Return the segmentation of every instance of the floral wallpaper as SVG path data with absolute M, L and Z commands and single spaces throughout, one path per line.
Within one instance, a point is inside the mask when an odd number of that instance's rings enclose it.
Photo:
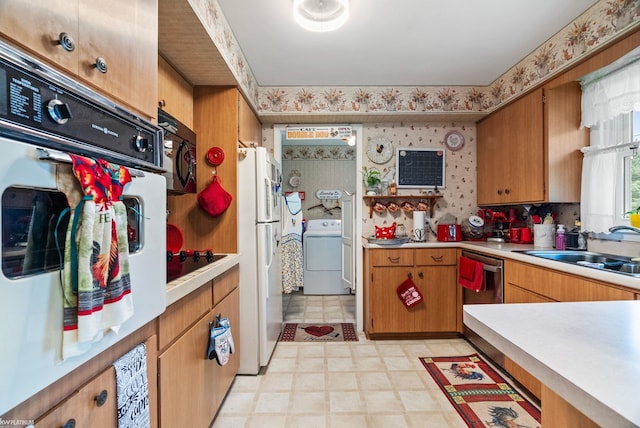
M 476 157 L 476 128 L 474 123 L 428 123 L 407 125 L 408 124 L 380 124 L 363 126 L 363 144 L 376 137 L 383 136 L 393 143 L 394 148 L 440 148 L 445 151 L 445 188 L 438 190 L 442 196 L 436 203 L 433 219 L 437 220 L 445 214 L 456 216 L 459 222 L 471 215 L 477 214 L 476 185 L 477 168 Z M 413 226 L 413 214 L 400 209 L 395 212 L 385 210 L 380 213 L 374 211 L 371 218 L 365 201 L 363 201 L 363 236 L 375 235 L 375 226 L 387 226 L 394 222 L 405 225 L 406 232 L 410 232 Z M 444 136 L 451 130 L 457 130 L 462 134 L 465 140 L 463 148 L 455 152 L 447 149 L 444 144 Z M 379 169 L 383 178 L 386 173 L 394 174 L 396 160 L 395 155 L 385 164 L 379 165 L 372 162 L 364 155 L 363 166 L 368 168 L 375 167 Z M 433 194 L 433 190 L 399 188 L 397 194 L 417 196 Z M 399 200 L 399 206 L 405 201 Z M 427 238 L 434 241 L 434 236 Z M 411 200 L 414 204 L 419 201 Z
M 640 0 L 601 0 L 488 86 L 476 87 L 457 86 L 453 87 L 295 87 L 278 88 L 274 87 L 259 87 L 225 18 L 216 0 L 188 0 L 237 80 L 240 88 L 260 114 L 279 112 L 296 113 L 337 113 L 354 114 L 376 112 L 490 112 L 544 80 L 565 69 L 602 45 L 640 25 Z
M 343 146 L 298 146 L 288 145 L 282 147 L 282 160 L 355 160 L 356 156 L 355 147 Z

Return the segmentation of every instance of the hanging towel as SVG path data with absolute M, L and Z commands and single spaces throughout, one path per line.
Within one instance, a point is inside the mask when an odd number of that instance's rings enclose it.
M 126 207 L 120 199 L 125 185 L 132 180 L 127 169 L 107 162 L 74 155 L 70 155 L 73 162 L 73 171 L 83 190 L 84 197 L 72 211 L 66 238 L 64 267 L 62 276 L 64 299 L 63 359 L 87 352 L 92 342 L 99 340 L 110 330 L 117 332 L 121 324 L 133 315 L 133 304 L 129 271 Z
M 462 256 L 460 257 L 459 272 L 459 284 L 464 287 L 476 291 L 484 291 L 485 287 L 483 271 L 483 263 Z
M 118 428 L 141 428 L 150 427 L 149 397 L 146 358 L 146 345 L 142 343 L 117 360 L 113 365 L 116 372 Z
M 284 197 L 285 202 L 281 247 L 282 285 L 284 294 L 299 290 L 303 285 L 303 259 L 302 236 L 302 203 L 300 198 L 298 192 L 294 192 Z

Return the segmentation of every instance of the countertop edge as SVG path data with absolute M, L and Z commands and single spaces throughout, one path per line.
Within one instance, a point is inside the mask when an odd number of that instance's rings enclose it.
M 524 344 L 518 345 L 511 339 L 498 331 L 500 329 L 497 322 L 492 323 L 491 317 L 487 316 L 487 312 L 492 310 L 492 306 L 498 311 L 506 305 L 474 305 L 463 307 L 463 323 L 482 337 L 549 388 L 562 397 L 579 411 L 601 426 L 637 426 L 634 422 L 599 399 L 593 394 L 577 385 L 552 367 L 551 361 L 543 362 L 544 358 L 525 348 Z M 553 303 L 554 309 L 562 310 L 559 305 L 574 305 L 579 304 L 595 306 L 611 302 L 569 302 L 567 303 Z M 510 304 L 511 310 L 516 310 L 516 306 L 527 305 L 551 305 L 548 303 L 530 303 L 526 304 Z M 536 342 L 536 335 L 520 340 L 520 342 L 527 341 Z M 634 301 L 613 302 L 614 303 L 627 304 Z M 479 316 L 469 312 L 480 312 Z
M 240 263 L 240 254 L 226 254 L 226 257 L 203 267 L 191 273 L 171 282 L 166 285 L 166 303 L 167 307 L 189 294 L 200 287 L 206 282 L 211 280 L 222 274 Z

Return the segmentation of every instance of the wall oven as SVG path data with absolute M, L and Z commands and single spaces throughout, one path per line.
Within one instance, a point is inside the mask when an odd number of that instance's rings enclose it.
M 5 43 L 0 42 L 0 223 L 2 232 L 0 288 L 0 337 L 3 341 L 0 356 L 0 416 L 152 320 L 165 310 L 166 303 L 165 258 L 165 222 L 166 196 L 160 147 L 162 132 L 160 128 L 132 114 L 101 96 Z M 71 169 L 69 153 L 96 158 L 127 167 L 134 178 L 124 187 L 123 202 L 127 208 L 126 229 L 133 315 L 120 325 L 118 332 L 107 331 L 93 342 L 86 343 L 77 356 L 62 359 L 63 315 L 63 294 L 61 281 L 68 216 L 60 215 L 76 201 L 79 184 Z
M 480 263 L 482 265 L 485 290 L 477 292 L 463 287 L 463 305 L 480 304 L 500 304 L 504 303 L 504 282 L 503 261 L 504 260 L 466 250 L 463 250 L 461 255 L 465 257 Z M 466 339 L 470 341 L 473 345 L 499 365 L 504 368 L 504 355 L 487 342 L 481 337 L 465 325 L 463 328 L 463 333 Z

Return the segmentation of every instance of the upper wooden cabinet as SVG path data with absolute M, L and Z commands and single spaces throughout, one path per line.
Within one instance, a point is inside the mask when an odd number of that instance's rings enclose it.
M 3 0 L 0 4 L 0 32 L 10 40 L 83 81 L 117 102 L 126 104 L 149 118 L 157 117 L 157 97 L 158 7 L 157 0 L 116 0 L 110 1 L 78 0 Z
M 582 158 L 579 149 L 588 144 L 588 130 L 579 130 L 581 93 L 579 83 L 572 82 L 553 88 L 539 88 L 479 122 L 477 129 L 478 205 L 500 205 L 522 203 L 558 202 L 575 203 L 580 201 L 580 187 Z
M 254 147 L 261 146 L 262 136 L 262 131 L 261 124 L 256 116 L 251 109 L 249 105 L 243 97 L 238 92 L 238 140 L 240 144 L 245 147 Z
M 193 129 L 193 88 L 188 81 L 181 76 L 163 57 L 158 56 L 158 105 L 165 111 L 189 127 Z

